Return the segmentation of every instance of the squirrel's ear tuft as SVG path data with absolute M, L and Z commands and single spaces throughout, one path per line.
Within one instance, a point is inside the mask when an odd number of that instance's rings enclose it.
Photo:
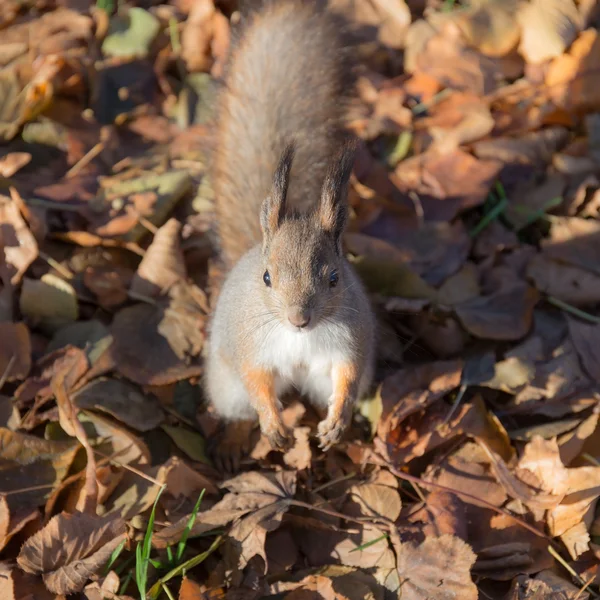
M 260 220 L 264 238 L 266 240 L 273 235 L 280 225 L 284 218 L 286 201 L 291 169 L 295 152 L 295 145 L 293 141 L 286 146 L 274 174 L 271 190 L 269 194 L 263 203 L 261 211 L 261 216 Z
M 333 235 L 336 245 L 341 253 L 341 241 L 347 218 L 347 190 L 349 178 L 353 168 L 356 146 L 355 141 L 347 141 L 336 156 L 329 169 L 324 181 L 318 215 L 321 226 L 323 230 Z

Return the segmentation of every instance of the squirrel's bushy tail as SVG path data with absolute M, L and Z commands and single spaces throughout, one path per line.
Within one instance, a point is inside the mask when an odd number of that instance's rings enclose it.
M 327 12 L 314 0 L 266 0 L 246 16 L 233 41 L 223 89 L 218 100 L 218 134 L 213 176 L 221 252 L 226 263 L 231 266 L 249 249 L 261 241 L 259 219 L 260 207 L 270 189 L 275 169 L 286 146 L 294 139 L 296 149 L 288 195 L 288 205 L 301 212 L 317 201 L 327 167 L 343 134 L 344 119 L 353 84 L 351 50 L 344 24 L 338 17 Z

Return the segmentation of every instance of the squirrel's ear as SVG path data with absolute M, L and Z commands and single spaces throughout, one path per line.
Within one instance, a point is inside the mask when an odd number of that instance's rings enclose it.
M 352 141 L 345 143 L 341 151 L 335 158 L 328 171 L 324 181 L 318 215 L 321 226 L 323 230 L 332 234 L 339 251 L 341 252 L 341 241 L 347 218 L 347 189 L 354 162 L 356 144 Z
M 295 144 L 292 142 L 286 146 L 275 172 L 270 193 L 264 201 L 262 205 L 260 220 L 264 238 L 266 240 L 273 235 L 280 225 L 284 218 L 286 199 L 288 188 L 291 168 L 295 152 Z

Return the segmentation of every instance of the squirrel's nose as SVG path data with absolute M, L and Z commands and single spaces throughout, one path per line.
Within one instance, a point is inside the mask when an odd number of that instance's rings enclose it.
M 287 314 L 289 322 L 294 326 L 300 328 L 304 328 L 309 324 L 311 316 L 309 310 L 298 307 L 292 307 L 288 309 Z

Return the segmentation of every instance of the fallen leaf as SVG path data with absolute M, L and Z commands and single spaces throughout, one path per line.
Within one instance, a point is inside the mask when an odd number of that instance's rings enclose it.
M 388 377 L 383 382 L 379 393 L 382 401 L 382 413 L 378 428 L 378 437 L 385 441 L 389 432 L 394 430 L 405 418 L 414 413 L 421 411 L 442 398 L 448 393 L 459 386 L 462 372 L 462 361 L 446 361 L 435 363 L 427 364 L 414 368 L 403 369 Z
M 504 214 L 516 232 L 543 217 L 547 213 L 555 210 L 563 204 L 563 196 L 567 183 L 566 177 L 561 174 L 554 174 L 548 176 L 545 182 L 540 185 L 532 185 L 528 183 L 519 187 L 510 195 L 509 204 Z
M 68 594 L 81 591 L 91 576 L 99 573 L 104 566 L 113 551 L 125 537 L 125 523 L 119 519 L 108 517 L 100 517 L 78 513 L 70 514 L 62 513 L 57 515 L 40 531 L 27 540 L 21 549 L 17 561 L 20 567 L 25 571 L 32 574 L 42 574 L 44 582 L 50 591 L 60 594 Z
M 162 385 L 201 374 L 201 368 L 196 358 L 200 351 L 204 338 L 202 328 L 205 316 L 192 306 L 193 311 L 187 314 L 157 305 L 138 304 L 120 310 L 115 316 L 110 330 L 114 340 L 110 350 L 120 374 L 141 385 Z
M 7 178 L 11 177 L 30 162 L 32 157 L 28 152 L 11 152 L 0 158 L 0 176 Z
M 572 318 L 568 318 L 568 322 L 570 335 L 580 360 L 587 374 L 595 381 L 600 381 L 600 349 L 596 341 L 600 338 L 600 325 L 594 325 Z
M 115 455 L 120 463 L 136 466 L 150 464 L 150 453 L 145 443 L 139 438 L 113 420 L 102 416 L 100 414 L 88 411 L 80 411 L 79 417 L 90 439 L 94 440 L 96 449 L 107 456 Z
M 4 562 L 0 563 L 0 596 L 6 600 L 66 600 L 64 595 L 58 596 L 47 589 L 41 578 L 24 572 L 15 565 Z
M 378 0 L 368 3 L 357 3 L 350 0 L 335 0 L 330 3 L 333 9 L 338 11 L 361 28 L 375 31 L 380 44 L 387 48 L 399 49 L 403 47 L 407 31 L 411 23 L 411 12 L 405 0 Z
M 150 467 L 146 465 L 136 466 L 136 472 L 125 470 L 112 493 L 104 503 L 105 515 L 110 516 L 128 521 L 148 510 L 154 504 L 158 493 L 165 480 L 171 465 L 167 464 L 156 467 Z
M 528 63 L 540 63 L 562 55 L 579 34 L 581 18 L 574 0 L 533 0 L 529 3 L 520 5 L 516 16 L 521 29 L 521 41 L 519 47 L 519 51 Z
M 31 343 L 29 331 L 24 323 L 13 323 L 0 321 L 0 378 L 3 374 L 6 381 L 10 381 L 21 380 L 26 378 L 31 368 Z
M 78 303 L 75 291 L 71 284 L 55 275 L 47 273 L 38 280 L 25 278 L 23 282 L 20 299 L 20 309 L 23 314 L 34 326 L 39 326 L 52 332 L 67 324 L 76 321 L 79 315 Z
M 468 442 L 444 459 L 437 465 L 430 465 L 424 477 L 425 480 L 432 481 L 449 488 L 467 493 L 495 506 L 501 506 L 507 501 L 507 495 L 504 489 L 497 481 L 491 472 L 490 467 L 491 463 L 489 458 L 478 444 L 472 442 Z M 472 497 L 461 496 L 461 501 L 478 506 L 485 506 Z M 476 494 L 472 493 L 476 490 Z
M 600 97 L 598 88 L 595 84 L 594 79 L 589 74 L 594 72 L 598 67 L 598 62 L 600 39 L 596 30 L 591 28 L 582 32 L 571 46 L 568 52 L 556 58 L 550 65 L 546 73 L 545 82 L 550 97 L 556 105 L 570 112 L 583 111 L 595 111 L 600 105 Z
M 23 219 L 16 203 L 5 196 L 0 196 L 0 246 L 4 251 L 4 259 L 9 268 L 12 285 L 18 284 L 30 265 L 38 257 L 38 248 L 36 240 Z
M 199 433 L 183 427 L 178 427 L 164 424 L 161 429 L 173 440 L 175 445 L 191 459 L 198 462 L 209 463 L 208 459 L 205 452 L 205 441 L 202 435 Z
M 174 207 L 191 188 L 192 182 L 188 171 L 174 170 L 163 173 L 148 173 L 143 176 L 128 179 L 105 182 L 96 199 L 97 205 L 109 207 L 108 211 L 100 215 L 90 227 L 88 233 L 117 240 L 121 242 L 139 242 L 147 233 L 147 228 L 139 222 L 141 216 L 156 227 L 160 227 Z
M 481 296 L 462 303 L 454 307 L 457 316 L 463 325 L 471 334 L 484 339 L 505 340 L 517 340 L 525 336 L 531 328 L 533 310 L 539 299 L 539 295 L 535 289 L 524 283 L 516 281 L 488 296 Z
M 224 482 L 223 486 L 236 496 L 243 506 L 247 506 L 248 497 L 254 497 L 256 504 L 254 512 L 237 520 L 230 530 L 226 550 L 227 560 L 238 568 L 243 569 L 253 557 L 257 555 L 263 558 L 266 572 L 268 564 L 264 547 L 267 533 L 276 529 L 280 524 L 284 514 L 288 509 L 296 488 L 296 476 L 294 472 L 284 471 L 274 477 L 254 472 L 246 473 Z
M 285 452 L 283 459 L 285 464 L 290 468 L 300 471 L 310 469 L 312 458 L 312 452 L 310 446 L 310 433 L 311 431 L 309 427 L 295 427 L 293 430 L 294 442 L 293 446 Z
M 396 521 L 400 515 L 402 504 L 398 491 L 388 486 L 374 483 L 367 483 L 356 486 L 352 486 L 348 492 L 351 500 L 360 507 L 360 513 L 365 516 L 378 517 L 382 517 L 392 522 Z
M 401 596 L 403 600 L 426 600 L 434 597 L 440 600 L 452 600 L 456 598 L 467 600 L 476 600 L 479 596 L 477 588 L 471 579 L 470 570 L 475 561 L 476 557 L 469 545 L 458 538 L 450 535 L 444 535 L 438 538 L 429 538 L 420 545 L 402 544 L 398 558 L 398 569 L 401 581 Z
M 544 570 L 535 577 L 531 578 L 526 575 L 519 575 L 514 579 L 508 594 L 505 600 L 542 600 L 547 598 L 554 600 L 589 600 L 590 596 L 588 592 L 582 590 L 550 570 Z
M 491 1 L 474 5 L 464 12 L 457 13 L 455 22 L 461 30 L 469 45 L 476 48 L 484 55 L 494 57 L 503 57 L 515 49 L 519 41 L 520 33 L 515 17 L 516 2 L 510 1 L 505 3 Z
M 2 467 L 2 493 L 10 493 L 6 498 L 10 511 L 15 514 L 17 510 L 35 508 L 42 505 L 54 487 L 58 485 L 66 476 L 80 447 L 76 442 L 52 441 L 0 428 L 0 446 L 2 453 L 0 460 Z
M 297 581 L 279 581 L 271 585 L 270 592 L 279 595 L 290 590 L 284 597 L 289 600 L 384 600 L 384 593 L 382 587 L 372 575 L 366 572 L 346 566 L 329 565 L 308 574 L 301 573 L 296 576 Z
M 436 491 L 432 491 L 427 496 L 422 508 L 410 515 L 409 520 L 412 522 L 420 522 L 424 523 L 423 531 L 426 537 L 439 537 L 443 535 L 452 535 L 457 537 L 466 541 L 467 535 L 467 525 L 464 505 L 459 496 L 448 492 Z
M 85 270 L 83 278 L 85 286 L 96 296 L 100 305 L 109 310 L 124 303 L 128 300 L 129 296 L 127 289 L 132 278 L 132 273 L 129 269 L 112 266 L 101 267 L 89 266 Z
M 441 31 L 434 34 L 425 43 L 423 49 L 414 60 L 415 64 L 415 72 L 424 73 L 438 80 L 444 87 L 464 91 L 469 91 L 481 96 L 488 94 L 496 88 L 498 79 L 501 74 L 501 67 L 497 59 L 482 54 L 467 45 L 460 28 L 456 23 L 447 22 L 443 27 Z
M 148 431 L 158 426 L 165 418 L 158 401 L 154 396 L 143 394 L 139 388 L 123 380 L 100 378 L 94 380 L 76 391 L 73 395 L 73 402 L 81 409 L 99 410 L 109 414 L 127 425 L 134 430 L 143 432 Z
M 478 141 L 473 144 L 473 151 L 477 158 L 488 160 L 496 160 L 506 164 L 513 164 L 529 165 L 542 168 L 569 139 L 569 131 L 563 127 L 548 127 L 538 131 L 531 131 L 517 137 L 499 137 Z M 510 105 L 507 110 L 515 110 Z
M 168 221 L 157 231 L 151 244 L 147 250 L 133 278 L 130 289 L 135 294 L 152 297 L 165 293 L 175 282 L 187 279 L 187 273 L 182 250 L 179 241 L 181 224 L 173 218 Z
M 160 23 L 154 15 L 140 7 L 130 7 L 125 18 L 116 15 L 111 21 L 108 34 L 102 44 L 102 52 L 107 56 L 132 58 L 137 57 L 144 57 L 148 54 L 150 46 L 160 30 Z
M 230 40 L 229 23 L 225 16 L 216 9 L 213 0 L 201 0 L 193 5 L 182 33 L 181 54 L 189 72 L 203 71 L 208 72 L 212 69 L 219 74 L 225 62 Z
M 534 256 L 527 268 L 527 275 L 533 282 L 539 291 L 575 306 L 583 306 L 597 304 L 600 300 L 600 276 L 594 273 L 575 266 L 567 265 L 554 260 L 542 253 Z
M 494 160 L 479 160 L 461 149 L 441 154 L 432 150 L 401 162 L 394 172 L 399 188 L 418 194 L 426 220 L 439 221 L 451 221 L 462 212 L 480 205 L 485 201 L 493 183 L 500 171 L 501 164 Z

